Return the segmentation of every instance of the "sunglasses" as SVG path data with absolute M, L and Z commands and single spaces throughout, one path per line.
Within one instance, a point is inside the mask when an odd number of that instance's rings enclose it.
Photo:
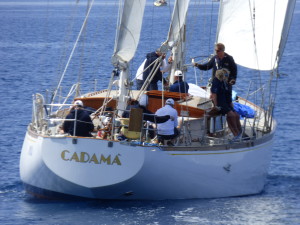
M 222 52 L 222 50 L 216 49 L 215 50 L 217 53 L 219 52 Z

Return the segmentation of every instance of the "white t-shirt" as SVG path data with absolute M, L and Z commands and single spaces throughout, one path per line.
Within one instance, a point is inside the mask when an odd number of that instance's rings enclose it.
M 163 135 L 173 135 L 174 133 L 174 127 L 177 127 L 178 125 L 178 120 L 177 122 L 178 117 L 178 113 L 177 112 L 173 107 L 169 105 L 165 105 L 165 106 L 161 108 L 156 111 L 155 115 L 160 116 L 170 115 L 170 116 L 174 117 L 174 121 L 173 122 L 170 118 L 167 122 L 157 124 L 157 128 L 158 134 Z
M 146 60 L 146 58 L 141 65 L 139 67 L 136 74 L 136 79 L 139 80 L 143 80 L 143 73 L 144 67 Z

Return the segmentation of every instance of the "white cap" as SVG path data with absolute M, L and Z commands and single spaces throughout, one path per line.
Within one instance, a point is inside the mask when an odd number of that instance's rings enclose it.
M 180 70 L 176 70 L 174 74 L 174 76 L 179 76 L 179 77 L 183 76 L 182 71 Z
M 173 99 L 169 98 L 170 99 L 167 99 L 165 104 L 168 105 L 172 105 L 173 106 L 175 104 Z
M 83 102 L 81 100 L 77 100 L 74 102 L 74 106 L 78 106 L 83 107 Z

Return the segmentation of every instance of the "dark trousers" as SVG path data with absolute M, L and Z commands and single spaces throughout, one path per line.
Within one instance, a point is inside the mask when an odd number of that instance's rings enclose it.
M 148 91 L 151 90 L 158 90 L 158 86 L 157 83 L 150 83 L 150 84 L 147 89 Z
M 144 81 L 142 80 L 137 79 L 136 82 L 137 90 L 140 90 L 142 87 L 144 83 Z

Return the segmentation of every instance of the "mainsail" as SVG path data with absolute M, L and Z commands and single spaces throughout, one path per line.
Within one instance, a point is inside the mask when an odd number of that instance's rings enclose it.
M 170 26 L 168 36 L 168 41 L 167 39 L 168 45 L 172 47 L 180 38 L 180 32 L 183 27 L 185 24 L 186 16 L 189 4 L 189 0 L 182 1 L 180 0 L 176 0 L 174 4 L 174 6 L 171 23 Z
M 146 0 L 125 0 L 120 19 L 119 23 L 118 32 L 116 37 L 115 48 L 114 52 L 113 63 L 115 66 L 124 64 L 128 62 L 132 59 L 134 55 L 139 42 L 140 35 L 142 24 L 144 11 Z
M 221 2 L 218 28 L 217 35 L 217 41 L 225 44 L 227 52 L 231 54 L 239 65 L 250 68 L 260 70 L 272 70 L 277 68 L 285 45 L 292 17 L 292 11 L 295 5 L 295 0 L 247 0 L 222 0 Z
M 124 1 L 123 8 L 119 11 L 119 15 L 121 15 L 118 25 L 117 30 L 114 53 L 112 57 L 112 64 L 120 70 L 121 70 L 119 79 L 118 84 L 119 88 L 117 108 L 120 109 L 119 114 L 120 115 L 122 114 L 122 110 L 126 109 L 128 97 L 129 87 L 127 80 L 128 76 L 128 66 L 130 61 L 133 57 L 137 48 L 139 41 L 141 29 L 142 27 L 143 17 L 146 0 L 124 0 L 120 0 L 120 7 Z
M 174 4 L 174 6 L 171 23 L 170 24 L 167 41 L 165 43 L 167 48 L 172 48 L 173 56 L 173 61 L 171 73 L 170 81 L 173 82 L 173 75 L 176 69 L 181 68 L 184 63 L 185 42 L 184 37 L 185 31 L 186 17 L 189 4 L 189 0 L 182 1 L 180 0 L 176 0 Z

